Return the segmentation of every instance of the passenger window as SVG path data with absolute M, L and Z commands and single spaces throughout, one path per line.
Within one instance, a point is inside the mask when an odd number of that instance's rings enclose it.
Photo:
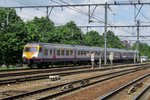
M 89 51 L 87 51 L 87 55 L 89 55 Z
M 96 57 L 98 55 L 96 50 L 95 53 Z
M 61 50 L 61 55 L 64 55 L 64 50 Z
M 84 55 L 86 55 L 86 51 L 84 51 Z
M 69 53 L 69 50 L 66 50 L 66 54 L 68 57 Z
M 57 50 L 57 55 L 60 56 L 60 50 Z
M 100 56 L 100 52 L 98 52 L 99 57 Z
M 52 50 L 50 48 L 49 53 L 49 55 L 52 56 Z
M 44 56 L 47 56 L 48 54 L 48 49 L 44 49 Z
M 70 55 L 73 55 L 73 50 L 70 50 Z
M 80 55 L 80 50 L 78 50 L 78 55 Z
M 81 55 L 83 55 L 83 51 L 81 51 Z

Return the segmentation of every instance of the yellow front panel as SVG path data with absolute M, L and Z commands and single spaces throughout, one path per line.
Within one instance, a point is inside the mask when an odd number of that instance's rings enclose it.
M 27 59 L 31 59 L 32 57 L 36 52 L 24 52 L 24 54 Z

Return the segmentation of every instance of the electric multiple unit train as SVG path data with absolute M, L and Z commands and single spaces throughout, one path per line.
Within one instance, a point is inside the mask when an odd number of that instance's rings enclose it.
M 31 66 L 35 64 L 37 65 L 37 67 L 43 66 L 47 67 L 52 64 L 58 62 L 63 62 L 78 63 L 83 63 L 90 62 L 91 58 L 91 54 L 95 54 L 94 55 L 95 62 L 98 62 L 100 56 L 103 62 L 104 58 L 104 48 L 89 46 L 71 45 L 60 44 L 44 43 L 27 43 L 24 47 L 23 53 L 22 58 L 23 56 L 23 62 L 29 66 Z M 134 60 L 135 56 L 137 56 L 137 51 L 133 50 L 118 49 L 114 48 L 107 48 L 107 59 L 109 59 L 109 54 L 112 53 L 113 53 L 113 60 L 116 61 L 133 60 Z

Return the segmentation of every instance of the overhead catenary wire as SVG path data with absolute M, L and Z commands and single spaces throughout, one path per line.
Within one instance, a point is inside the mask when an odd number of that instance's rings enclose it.
M 89 14 L 85 12 L 82 11 L 82 10 L 75 8 L 77 9 L 77 13 L 78 12 L 85 15 L 85 16 L 89 16 Z M 103 23 L 104 23 L 104 20 L 100 20 L 96 18 L 93 16 L 91 16 L 92 18 L 97 20 Z M 123 29 L 118 29 L 125 32 L 132 33 L 128 31 Z M 70 5 L 68 3 L 64 1 L 62 0 L 59 0 L 64 2 L 62 3 L 68 4 L 66 5 Z M 52 1 L 58 4 L 62 4 L 55 1 L 51 0 Z M 108 25 L 113 26 L 109 23 L 108 21 Z M 73 8 L 73 10 L 74 10 L 74 9 Z M 75 11 L 76 11 L 76 10 L 75 9 Z M 81 11 L 83 12 L 80 12 Z
M 60 7 L 68 7 L 73 6 L 71 7 L 80 6 L 89 6 L 87 5 L 93 6 L 98 5 L 99 6 L 103 6 L 106 4 L 86 4 L 72 5 L 65 5 L 59 4 L 61 5 L 50 5 L 47 7 L 53 7 L 51 6 Z M 122 3 L 123 2 L 116 2 L 118 3 L 113 4 L 115 3 L 109 3 L 108 6 L 115 5 L 140 5 L 147 4 L 147 5 L 150 3 L 130 3 L 126 2 Z M 46 7 L 44 6 L 22 6 L 23 8 L 32 7 L 32 8 L 37 7 Z M 18 8 L 20 7 L 16 7 L 14 8 Z M 109 23 L 108 25 L 110 25 Z M 130 33 L 129 31 L 128 33 Z M 98 18 L 98 20 L 99 20 L 99 19 Z M 102 20 L 101 19 L 101 21 L 102 21 Z

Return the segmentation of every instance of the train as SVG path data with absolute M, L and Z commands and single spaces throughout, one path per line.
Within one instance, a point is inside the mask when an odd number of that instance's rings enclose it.
M 55 63 L 59 63 L 66 62 L 74 64 L 79 63 L 87 63 L 91 61 L 91 55 L 94 54 L 94 59 L 95 63 L 99 61 L 99 59 L 100 57 L 103 62 L 104 60 L 104 48 L 91 46 L 72 45 L 63 44 L 47 43 L 46 43 L 27 43 L 24 47 L 22 56 L 23 60 L 23 63 L 28 65 L 29 66 L 36 65 L 39 69 L 41 66 L 48 67 L 53 64 Z M 107 59 L 109 59 L 109 55 L 112 54 L 113 54 L 113 60 L 115 61 L 119 61 L 134 60 L 138 53 L 136 50 L 129 50 L 113 48 L 107 48 Z

